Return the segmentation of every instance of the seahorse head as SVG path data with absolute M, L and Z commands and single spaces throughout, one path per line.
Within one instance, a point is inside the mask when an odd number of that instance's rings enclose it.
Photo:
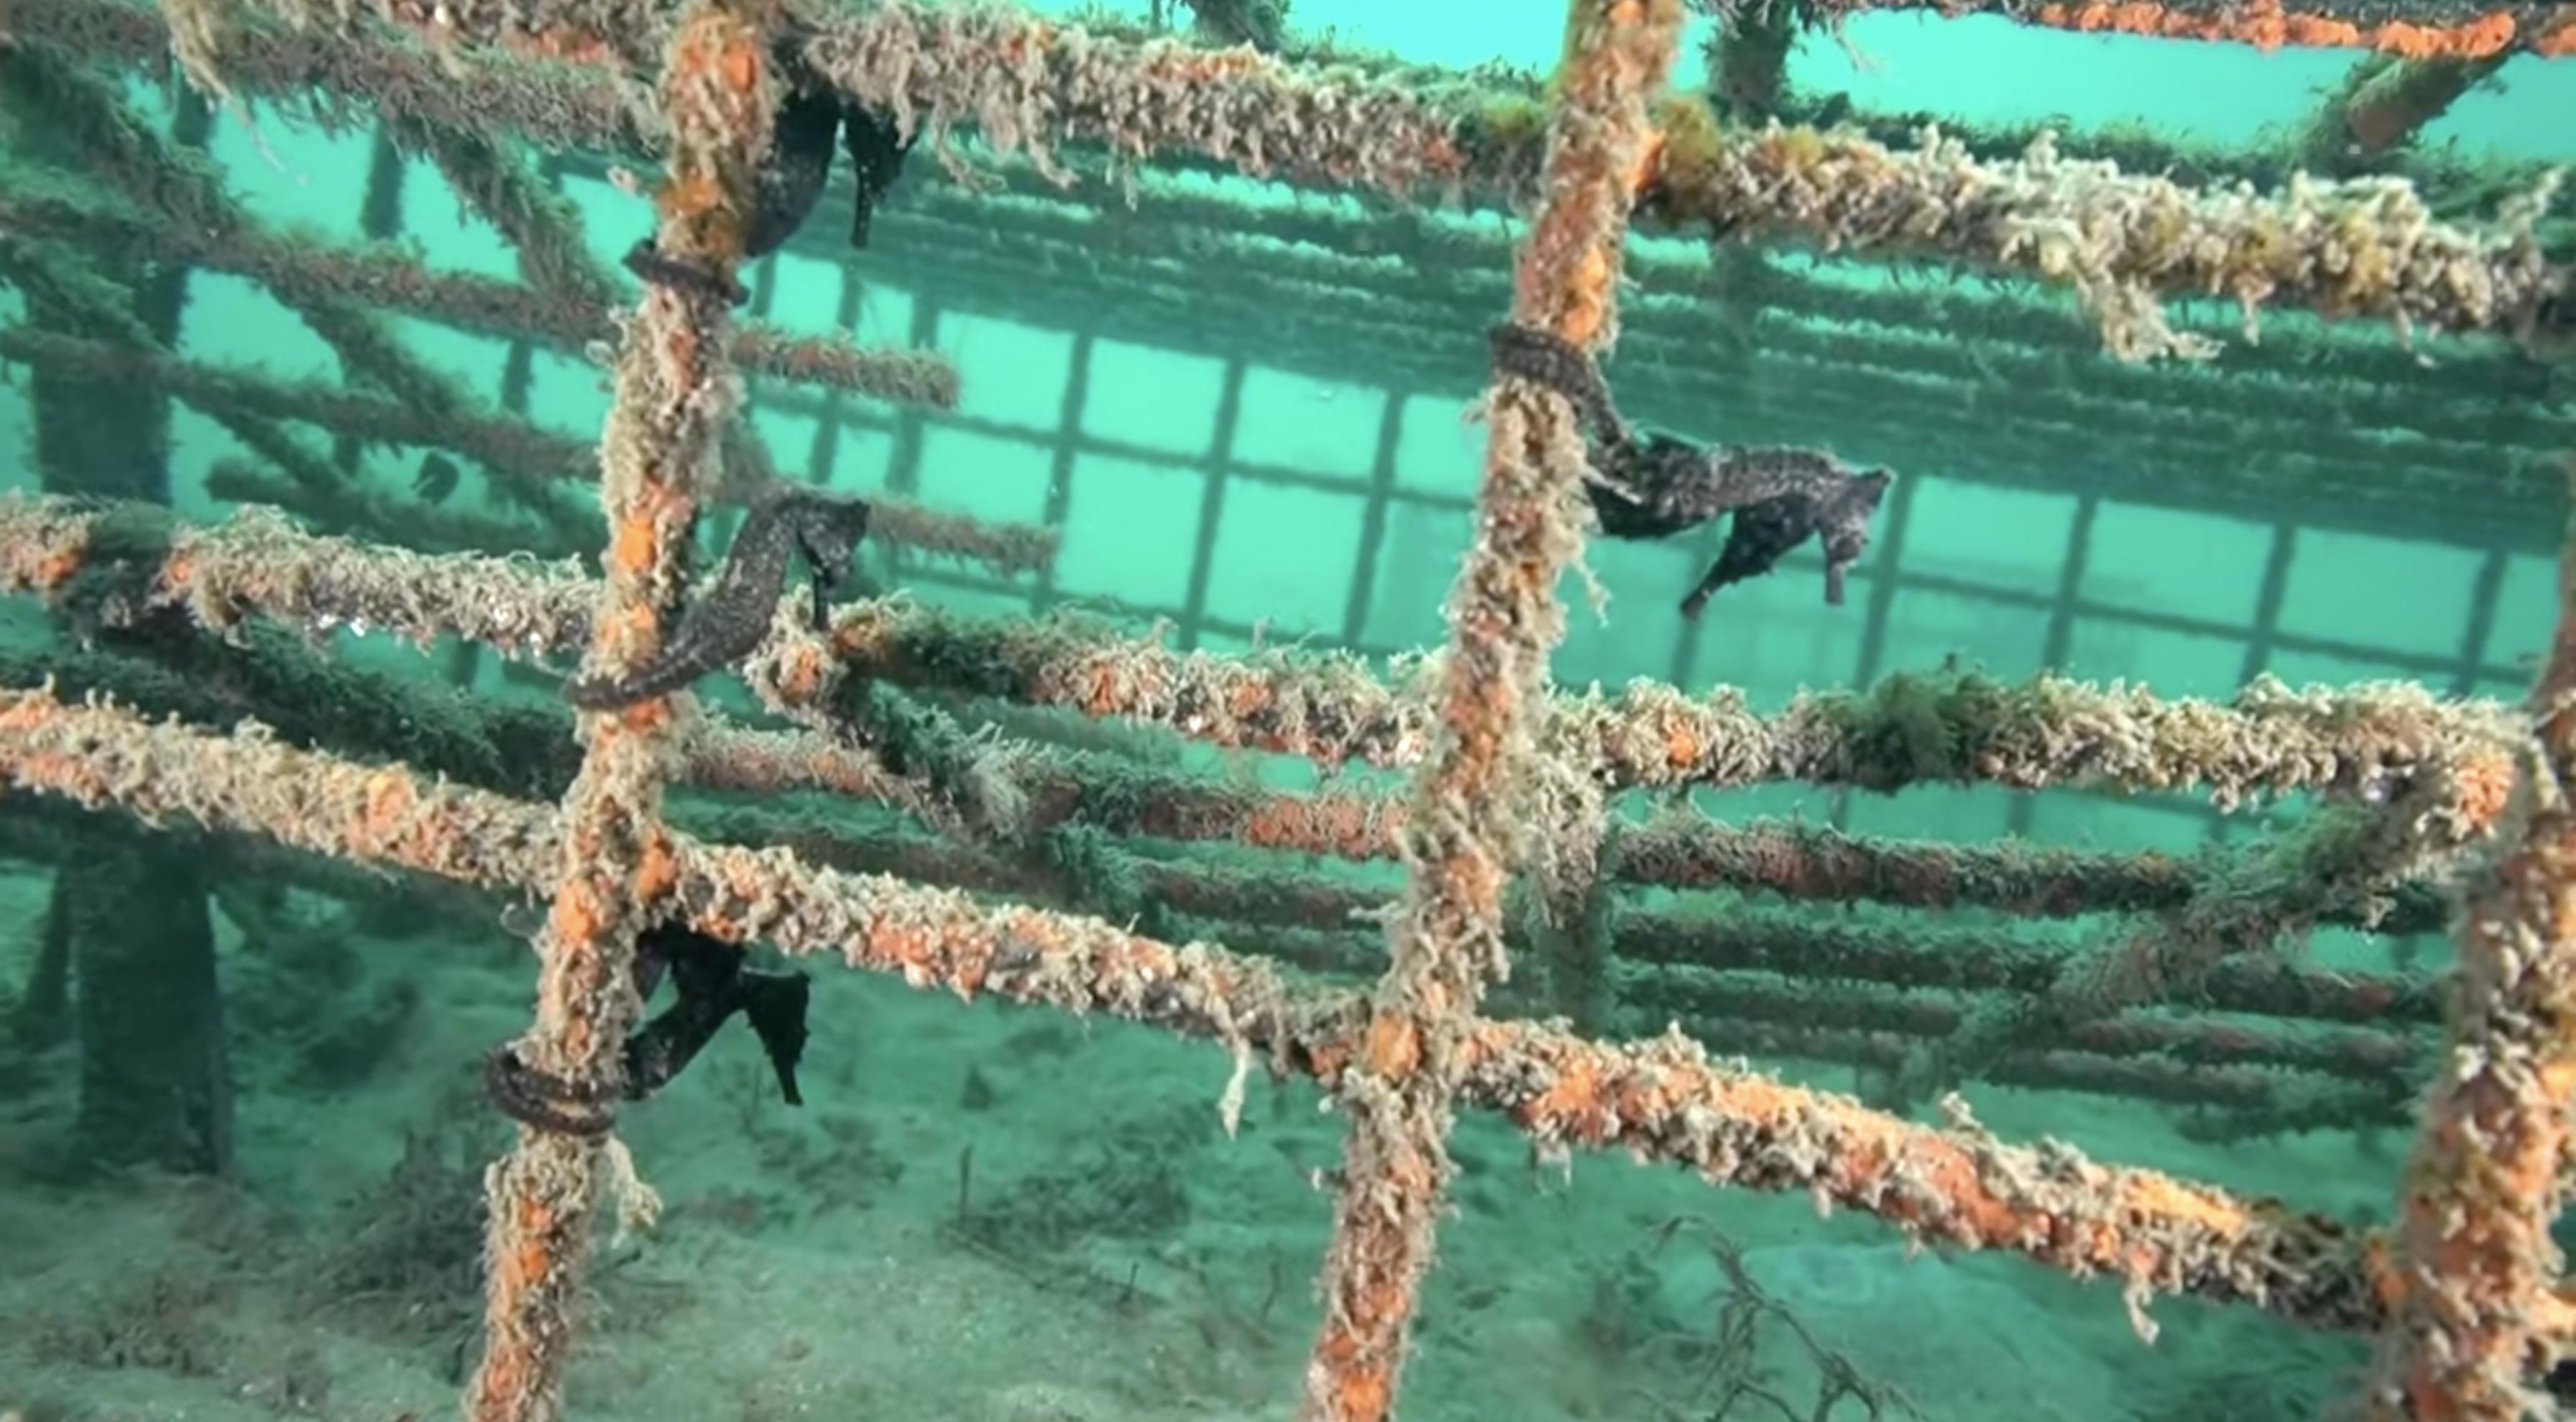
M 864 539 L 870 523 L 871 506 L 865 499 L 833 497 L 802 491 L 794 497 L 794 507 L 789 511 L 799 548 L 811 568 L 828 574 L 835 582 L 848 571 L 857 547 Z

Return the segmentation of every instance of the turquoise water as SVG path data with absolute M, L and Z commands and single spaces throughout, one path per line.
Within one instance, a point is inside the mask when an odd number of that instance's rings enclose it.
M 201 840 L 152 842 L 15 797 L 0 831 L 0 1419 L 402 1418 L 450 1414 L 477 1346 L 480 1171 L 510 1136 L 476 1085 L 476 1062 L 530 1020 L 529 911 L 471 897 L 395 893 Z M 816 963 L 801 1109 L 781 1104 L 749 1032 L 734 1026 L 618 1128 L 663 1209 L 654 1229 L 600 1248 L 565 1415 L 585 1419 L 1222 1419 L 1290 1416 L 1319 1316 L 1312 1294 L 1346 1122 L 1309 1084 L 1254 1081 L 1238 1135 L 1217 1122 L 1230 1062 L 1206 1043 L 936 993 Z M 1664 395 L 1634 409 L 1704 439 L 1823 441 L 1901 476 L 1845 607 L 1824 606 L 1812 548 L 1686 623 L 1675 606 L 1716 541 L 1591 544 L 1601 612 L 1572 577 L 1557 683 L 1741 688 L 1755 706 L 1947 664 L 2018 682 L 2044 671 L 2222 699 L 2258 673 L 2294 684 L 2414 680 L 2443 695 L 2520 696 L 2554 617 L 2553 507 L 2489 538 L 2359 506 L 2220 496 L 2232 478 L 2259 490 L 2356 428 L 2398 450 L 2370 473 L 2430 482 L 2458 471 L 2405 465 L 2407 440 L 2348 411 L 2439 405 L 2500 468 L 2540 480 L 2576 384 L 2483 338 L 2431 342 L 2423 377 L 2351 384 L 2241 423 L 2250 443 L 2186 486 L 2149 419 L 2015 444 L 2137 391 L 2068 308 L 2063 340 L 1987 353 L 2005 371 L 2058 370 L 2061 388 L 1933 375 L 1983 339 L 1924 325 L 1874 340 L 1868 365 L 1960 395 L 1955 412 L 1756 347 L 1735 374 L 1743 408 Z M 1133 266 L 1059 242 L 1051 269 L 962 254 L 960 187 L 916 153 L 861 254 L 802 242 L 755 276 L 752 318 L 883 347 L 927 341 L 959 374 L 954 415 L 755 399 L 751 425 L 790 478 L 1061 534 L 1044 577 L 866 548 L 859 572 L 875 586 L 977 617 L 1081 609 L 1215 653 L 1286 644 L 1388 655 L 1437 646 L 1484 447 L 1465 389 L 1391 384 L 1348 292 L 1316 294 L 1345 324 L 1295 325 L 1252 260 Z M 1927 1419 L 2305 1419 L 2355 1396 L 2368 1344 L 2190 1300 L 2158 1300 L 2159 1341 L 2139 1341 L 2118 1292 L 1999 1255 L 1913 1258 L 1885 1224 L 1588 1155 L 1560 1175 L 1497 1119 L 1466 1116 L 1452 1145 L 1462 1170 L 1405 1376 L 1406 1417 L 1714 1419 L 1808 1414 L 1833 1360 Z M 2235 150 L 2278 142 L 2357 57 L 2069 35 L 1983 19 L 1870 14 L 1796 44 L 1790 88 L 1865 115 L 1926 111 L 1967 126 L 2062 123 L 2068 152 L 2110 127 Z M 2354 1083 L 2316 1071 L 2170 1067 L 2181 1101 L 1979 1080 L 1963 1088 L 1986 1127 L 2371 1223 L 2385 1218 L 2436 1026 L 2393 1021 L 2414 1053 L 2370 1119 L 2281 1132 L 2234 1125 L 2212 1101 Z M 1693 796 L 1700 813 L 1966 846 L 2012 836 L 2086 853 L 2216 854 L 2301 822 L 2304 802 L 2215 818 L 2202 799 L 1931 787 L 1867 796 L 1792 783 Z M 435 269 L 515 279 L 514 249 L 418 159 L 383 165 L 369 124 L 329 135 L 258 102 L 215 120 L 206 153 L 254 218 L 329 244 L 363 238 L 374 172 L 399 175 L 392 233 Z M 230 1135 L 219 1171 L 123 1161 L 92 1120 L 105 963 L 132 962 L 134 1003 L 181 997 L 185 1029 L 218 1044 Z M 1630 909 L 1930 945 L 2076 953 L 2137 926 L 2113 913 L 2022 923 L 1996 912 L 1624 889 Z M 1292 32 L 1444 67 L 1543 68 L 1560 49 L 1561 14 L 1546 4 L 1376 6 L 1296 0 Z M 2522 57 L 2459 100 L 2417 147 L 2496 163 L 2576 159 L 2576 64 Z M 424 707 L 554 715 L 554 679 L 445 642 L 425 649 L 344 628 L 293 638 Z M 175 348 L 204 365 L 337 383 L 341 358 L 255 281 L 192 271 Z M 368 541 L 435 543 L 438 516 L 515 517 L 502 480 L 467 459 L 453 493 L 423 503 L 418 446 L 365 451 L 355 485 L 411 512 L 354 531 Z M 1212 786 L 1347 790 L 1298 761 L 1043 723 L 1043 733 Z M 2438 972 L 2444 937 L 2326 925 L 2284 948 L 2298 963 L 2375 982 Z M 198 405 L 170 410 L 165 499 L 186 521 L 232 514 L 208 483 L 251 453 Z M 1165 841 L 1127 851 L 1367 896 L 1396 889 L 1395 867 Z M 402 346 L 494 411 L 516 399 L 508 342 L 393 315 Z M 525 418 L 587 440 L 609 409 L 605 375 L 570 351 L 526 353 Z M 358 709 L 275 705 L 195 661 L 169 695 L 193 694 L 365 758 Z M 1794 1037 L 1864 986 L 1816 972 L 1738 974 L 1746 1020 Z M 1149 902 L 1150 932 L 1272 952 L 1374 943 L 1366 927 L 1235 924 Z M 26 596 L 0 603 L 8 680 L 87 675 L 73 632 Z M 560 180 L 595 259 L 614 264 L 648 212 L 589 160 Z M 1820 289 L 1988 292 L 1942 270 L 1783 254 L 1777 267 Z M 0 484 L 66 488 L 37 458 L 34 380 L 18 365 L 0 390 Z M 795 814 L 831 833 L 887 832 L 891 816 L 810 795 L 685 795 L 693 811 Z M 1148 172 L 1147 201 L 1209 195 L 1252 211 L 1362 209 L 1247 182 Z M 1876 1092 L 1886 1073 L 1823 1050 L 1758 1063 L 1822 1090 Z M 2175 428 L 2205 430 L 2246 367 L 2232 350 L 2204 384 L 2171 383 Z M 48 937 L 127 943 L 48 1008 Z M 2185 1003 L 2149 1015 L 2281 1034 L 2322 1030 Z M 1114 302 L 1155 283 L 1205 312 L 1155 325 Z M 1669 236 L 1637 244 L 1669 282 L 1705 249 Z M 125 75 L 130 110 L 168 133 L 167 91 Z M 2479 392 L 2443 383 L 2452 359 L 2529 382 Z M 123 386 L 87 392 L 101 421 L 137 420 L 144 402 Z M 1686 34 L 1675 87 L 1704 85 L 1705 15 Z M 211 970 L 213 988 L 152 978 L 153 952 Z M 0 321 L 27 320 L 20 281 L 0 271 Z M 1932 989 L 1904 1002 L 1956 1013 L 1980 995 Z M 752 700 L 712 678 L 701 694 L 748 720 Z M 42 156 L 22 117 L 6 170 Z M 1049 213 L 1119 201 L 1091 182 Z M 1423 341 L 1474 342 L 1479 314 Z M 309 455 L 330 456 L 329 432 L 294 426 Z M 702 528 L 702 569 L 734 525 Z

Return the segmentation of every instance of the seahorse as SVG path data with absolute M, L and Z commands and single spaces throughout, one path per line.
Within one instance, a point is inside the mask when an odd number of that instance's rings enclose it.
M 683 615 L 679 629 L 655 659 L 625 679 L 568 682 L 563 695 L 574 707 L 604 711 L 675 691 L 705 675 L 738 662 L 760 644 L 784 587 L 791 554 L 802 554 L 811 575 L 813 625 L 818 632 L 826 626 L 831 596 L 848 578 L 854 553 L 869 527 L 870 505 L 863 500 L 835 498 L 800 486 L 778 485 L 753 503 L 711 587 L 694 599 Z
M 1866 547 L 1870 522 L 1894 474 L 1883 468 L 1856 470 L 1824 452 L 1800 447 L 1706 445 L 1656 430 L 1633 427 L 1620 415 L 1599 369 L 1588 353 L 1549 331 L 1507 322 L 1488 332 L 1493 369 L 1549 388 L 1569 400 L 1586 435 L 1593 476 L 1584 486 L 1603 534 L 1625 540 L 1659 539 L 1698 526 L 1723 513 L 1735 514 L 1723 553 L 1680 604 L 1684 617 L 1696 617 L 1712 595 L 1726 585 L 1767 572 L 1780 557 L 1813 535 L 1824 547 L 1827 604 L 1842 605 L 1845 573 Z

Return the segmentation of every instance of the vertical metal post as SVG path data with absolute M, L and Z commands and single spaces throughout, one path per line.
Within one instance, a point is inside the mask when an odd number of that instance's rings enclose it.
M 1397 476 L 1397 460 L 1405 409 L 1411 393 L 1398 389 L 1387 390 L 1373 457 L 1358 549 L 1342 622 L 1341 639 L 1343 647 L 1356 649 L 1363 641 L 1374 598 L 1374 588 Z
M 2069 530 L 2044 641 L 2041 664 L 2045 671 L 2061 671 L 2071 655 L 2071 644 L 2081 591 L 2089 560 L 2089 548 L 2100 505 L 2099 495 L 2088 491 L 2079 497 Z M 2012 798 L 2008 812 L 2008 833 L 2025 838 L 2032 830 L 2039 796 L 2035 793 L 2023 793 Z
M 2459 664 L 2454 673 L 2450 690 L 2454 696 L 2470 696 L 2480 680 L 2492 635 L 2502 587 L 2509 564 L 2509 555 L 2500 548 L 2486 552 L 2473 585 L 2470 609 L 2459 648 Z
M 2280 618 L 2297 543 L 2297 525 L 2285 521 L 2274 523 L 2254 617 L 2236 683 L 2241 688 L 2268 669 L 2275 651 Z M 2212 812 L 2205 821 L 2205 838 L 2212 844 L 2223 843 L 2234 829 L 2234 817 Z
M 1680 621 L 1668 670 L 1670 684 L 1687 692 L 1694 684 L 1703 631 L 1703 620 L 1685 618 Z M 1717 559 L 1723 548 L 1727 521 L 1713 519 L 1694 532 L 1690 541 L 1693 577 Z
M 1043 521 L 1044 527 L 1062 529 L 1069 514 L 1072 475 L 1078 460 L 1077 448 L 1087 397 L 1095 338 L 1089 331 L 1076 332 L 1068 363 L 1067 379 L 1060 406 Z M 1031 612 L 1039 616 L 1051 610 L 1059 599 L 1056 584 L 1056 566 L 1052 561 L 1038 572 L 1031 592 Z
M 525 339 L 513 339 L 507 348 L 502 372 L 499 400 L 501 408 L 512 416 L 524 416 L 527 412 L 532 400 L 534 344 Z M 540 160 L 537 177 L 549 194 L 560 193 L 563 184 L 564 166 L 560 155 L 549 154 Z
M 837 387 L 827 387 L 822 397 L 822 407 L 808 456 L 808 482 L 817 487 L 826 487 L 831 483 L 844 426 L 845 393 Z M 835 329 L 847 334 L 855 330 L 863 303 L 864 284 L 855 267 L 844 265 L 838 268 L 839 286 L 834 319 Z
M 1910 525 L 1911 506 L 1918 480 L 1899 478 L 1890 491 L 1890 503 L 1885 518 L 1885 531 L 1870 573 L 1872 581 L 1861 642 L 1855 665 L 1854 684 L 1863 688 L 1875 681 L 1885 657 L 1893 604 L 1898 589 L 1902 556 Z
M 897 412 L 884 489 L 891 496 L 909 499 L 917 494 L 926 428 L 924 411 L 918 404 L 904 404 Z M 930 350 L 936 342 L 941 312 L 937 304 L 919 293 L 914 293 L 909 333 L 911 349 Z M 906 561 L 900 550 L 888 550 L 888 569 L 899 581 Z
M 393 140 L 390 126 L 381 122 L 374 128 L 369 166 L 361 205 L 360 230 L 370 242 L 393 241 L 402 231 L 402 190 L 405 173 L 402 156 Z M 365 444 L 358 437 L 344 433 L 334 438 L 333 463 L 345 476 L 358 474 Z
M 2296 549 L 2297 527 L 2282 521 L 2274 524 L 2254 619 L 2237 679 L 2240 688 L 2268 669 L 2275 646 L 2287 584 Z
M 1894 481 L 1884 519 L 1885 532 L 1877 542 L 1878 553 L 1870 569 L 1871 584 L 1859 651 L 1855 662 L 1854 687 L 1864 689 L 1875 681 L 1885 657 L 1894 600 L 1898 590 L 1902 556 L 1909 529 L 1912 503 L 1918 479 L 1901 477 Z M 1839 830 L 1847 827 L 1851 793 L 1838 789 L 1830 798 L 1830 823 Z
M 1179 646 L 1192 651 L 1200 645 L 1235 434 L 1247 370 L 1245 362 L 1238 358 L 1227 361 L 1210 437 L 1209 450 L 1203 473 L 1203 493 L 1179 631 Z
M 754 271 L 751 296 L 746 314 L 755 320 L 766 320 L 773 313 L 779 282 L 780 258 L 775 252 L 759 261 Z

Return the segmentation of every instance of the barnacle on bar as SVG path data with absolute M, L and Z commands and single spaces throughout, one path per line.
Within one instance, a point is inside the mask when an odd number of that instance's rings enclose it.
M 849 578 L 852 556 L 867 531 L 870 507 L 865 500 L 836 498 L 805 487 L 781 484 L 755 499 L 712 585 L 688 606 L 677 632 L 654 660 L 625 680 L 587 680 L 567 683 L 563 695 L 573 706 L 603 711 L 674 691 L 707 674 L 737 662 L 760 644 L 784 587 L 790 556 L 802 554 L 811 575 L 813 625 L 819 632 L 825 624 L 832 593 Z
M 1587 353 L 1551 332 L 1507 322 L 1488 333 L 1494 369 L 1554 390 L 1569 400 L 1587 434 L 1592 473 L 1584 485 L 1603 534 L 1625 540 L 1657 540 L 1702 524 L 1723 513 L 1735 514 L 1721 555 L 1679 606 L 1686 617 L 1695 617 L 1717 589 L 1768 572 L 1781 556 L 1813 536 L 1823 544 L 1827 604 L 1843 604 L 1845 573 L 1866 547 L 1870 521 L 1894 475 L 1886 469 L 1855 470 L 1821 451 L 1796 447 L 1703 445 L 1658 430 L 1633 428 L 1619 413 L 1597 366 Z

